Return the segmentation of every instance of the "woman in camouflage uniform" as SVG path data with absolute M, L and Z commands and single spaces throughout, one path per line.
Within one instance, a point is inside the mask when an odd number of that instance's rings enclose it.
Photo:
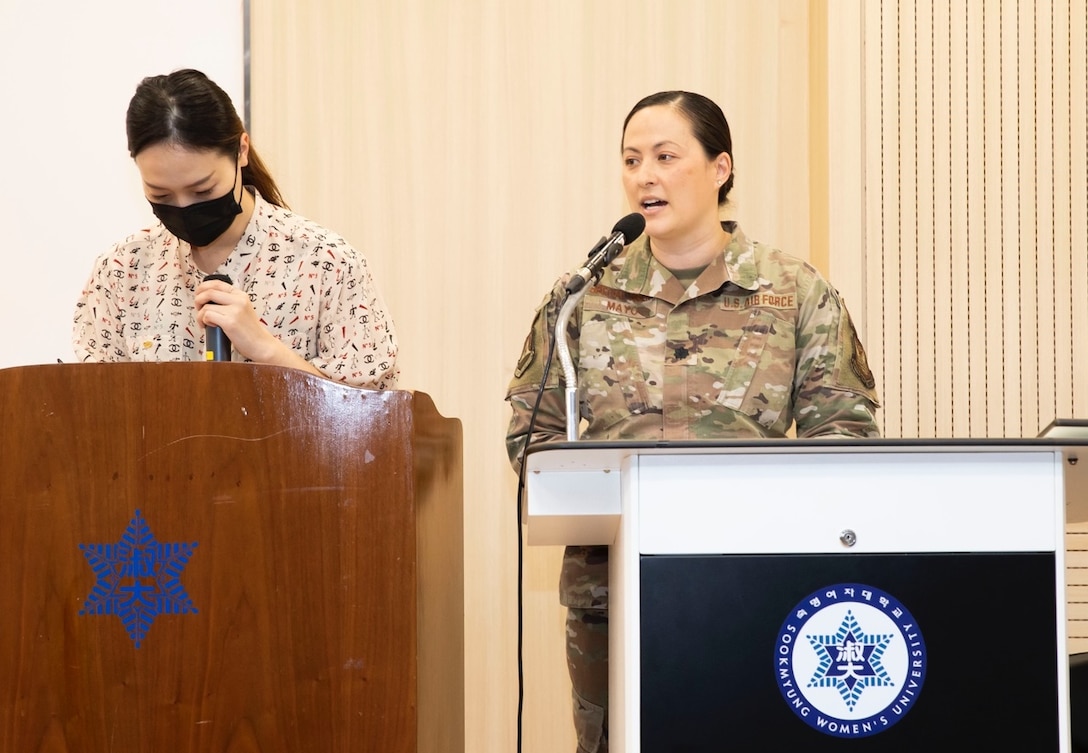
M 652 95 L 637 103 L 625 120 L 622 139 L 623 185 L 631 208 L 645 216 L 646 231 L 612 262 L 572 316 L 566 332 L 578 379 L 583 440 L 662 440 L 781 437 L 793 426 L 798 437 L 836 436 L 879 437 L 876 385 L 850 317 L 837 292 L 808 263 L 748 239 L 735 222 L 720 222 L 719 211 L 734 182 L 730 128 L 719 106 L 702 95 L 673 90 Z M 603 546 L 567 548 L 561 574 L 560 599 L 568 609 L 567 649 L 579 753 L 607 752 L 608 549 Z M 547 345 L 565 292 L 562 279 L 538 309 L 507 396 L 514 411 L 506 440 L 511 461 L 518 468 L 544 366 Z M 557 362 L 550 369 L 531 440 L 535 443 L 566 440 L 563 373 Z

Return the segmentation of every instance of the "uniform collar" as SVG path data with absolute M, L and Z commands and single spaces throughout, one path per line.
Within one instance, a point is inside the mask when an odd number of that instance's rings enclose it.
M 601 283 L 626 292 L 660 298 L 675 304 L 688 297 L 687 292 L 663 265 L 655 259 L 650 251 L 648 237 L 644 235 L 634 241 L 605 273 Z M 724 221 L 721 226 L 731 235 L 730 240 L 722 251 L 700 275 L 695 282 L 695 295 L 702 295 L 728 286 L 750 292 L 759 289 L 758 272 L 755 260 L 755 244 L 745 236 L 735 221 Z

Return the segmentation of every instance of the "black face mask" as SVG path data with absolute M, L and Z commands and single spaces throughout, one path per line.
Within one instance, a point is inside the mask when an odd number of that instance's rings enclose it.
M 232 224 L 235 217 L 243 211 L 240 202 L 234 198 L 234 191 L 237 186 L 237 172 L 235 182 L 230 191 L 223 196 L 183 207 L 178 207 L 149 201 L 155 215 L 172 234 L 196 247 L 204 247 L 209 245 L 225 232 Z

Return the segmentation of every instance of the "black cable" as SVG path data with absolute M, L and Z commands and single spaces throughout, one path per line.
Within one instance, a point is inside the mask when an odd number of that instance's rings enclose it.
M 517 753 L 522 752 L 522 735 L 524 700 L 524 674 L 523 651 L 524 617 L 524 548 L 522 531 L 523 519 L 522 515 L 525 480 L 525 461 L 527 452 L 535 427 L 537 416 L 550 372 L 556 346 L 556 338 L 553 336 L 547 314 L 549 303 L 544 310 L 545 332 L 548 339 L 547 353 L 539 388 L 531 412 L 525 442 L 520 452 L 517 495 L 517 586 L 517 649 L 518 699 L 516 732 L 517 736 L 516 749 Z

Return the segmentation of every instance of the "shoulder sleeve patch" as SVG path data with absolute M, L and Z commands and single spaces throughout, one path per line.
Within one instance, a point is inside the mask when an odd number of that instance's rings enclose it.
M 536 328 L 536 323 L 534 319 L 533 330 L 527 335 L 523 347 L 522 352 L 515 370 L 515 378 L 520 379 L 524 376 L 527 371 L 534 363 L 537 355 L 534 335 Z M 540 312 L 538 311 L 537 317 L 539 318 Z
M 529 332 L 525 339 L 508 391 L 508 397 L 531 389 L 538 389 L 544 375 L 545 363 L 558 310 L 556 290 L 561 289 L 558 285 L 543 301 L 537 309 Z M 548 376 L 548 387 L 559 384 L 558 370 L 553 367 Z
M 868 364 L 866 354 L 852 321 L 849 324 L 850 329 L 852 353 L 850 357 L 850 363 L 851 369 L 863 386 L 870 390 L 875 389 L 876 383 L 875 378 Z

